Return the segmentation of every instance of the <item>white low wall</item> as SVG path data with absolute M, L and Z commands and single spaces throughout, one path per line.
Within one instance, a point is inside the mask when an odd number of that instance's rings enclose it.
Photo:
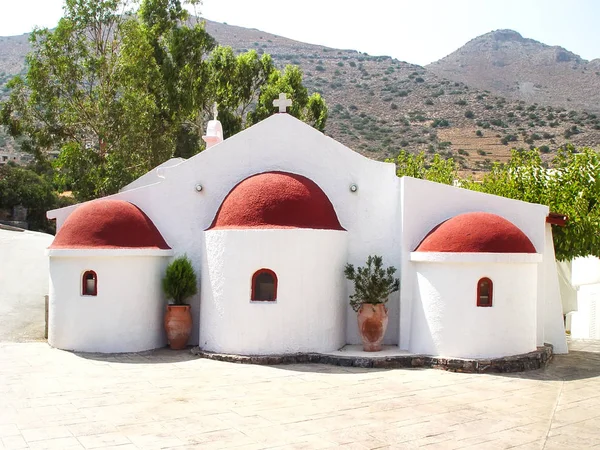
M 265 230 L 213 230 L 205 232 L 205 258 L 202 263 L 200 319 L 200 347 L 209 351 L 242 354 L 271 354 L 337 350 L 345 344 L 345 322 L 348 299 L 343 271 L 347 252 L 347 233 L 343 231 L 298 229 L 269 229 Z M 250 302 L 252 275 L 263 267 L 275 272 L 278 279 L 277 301 L 272 302 Z
M 107 251 L 98 252 L 104 256 L 91 256 L 89 250 L 76 257 L 77 251 L 55 252 L 55 257 L 50 252 L 50 293 L 48 341 L 50 345 L 61 349 L 88 352 L 114 353 L 143 351 L 165 346 L 166 340 L 163 324 L 166 302 L 162 293 L 161 282 L 168 260 L 163 256 L 107 256 Z M 97 296 L 82 296 L 81 278 L 86 270 L 95 270 L 98 279 Z
M 414 262 L 417 287 L 414 300 L 410 344 L 410 352 L 449 357 L 483 358 L 509 356 L 536 350 L 536 307 L 537 263 L 480 263 L 470 262 L 460 263 Z M 477 281 L 484 277 L 490 278 L 493 283 L 493 307 L 477 307 Z

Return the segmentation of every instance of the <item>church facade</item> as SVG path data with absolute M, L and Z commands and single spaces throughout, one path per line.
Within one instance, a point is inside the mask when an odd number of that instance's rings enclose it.
M 383 343 L 412 353 L 469 358 L 501 357 L 529 352 L 549 342 L 557 353 L 567 352 L 548 207 L 522 202 L 407 177 L 397 178 L 394 165 L 370 160 L 285 113 L 277 114 L 222 142 L 218 121 L 210 121 L 210 148 L 187 160 L 172 159 L 110 197 L 47 212 L 57 223 L 57 236 L 47 252 L 50 258 L 50 298 L 49 343 L 57 348 L 95 352 L 131 352 L 160 347 L 166 344 L 162 323 L 166 302 L 159 286 L 166 266 L 172 257 L 187 254 L 199 275 L 199 293 L 190 300 L 194 322 L 192 342 L 207 351 L 250 355 L 332 351 L 360 342 L 356 317 L 347 300 L 353 286 L 343 277 L 344 264 L 362 265 L 368 255 L 382 255 L 385 264 L 397 267 L 401 290 L 389 296 L 389 324 Z

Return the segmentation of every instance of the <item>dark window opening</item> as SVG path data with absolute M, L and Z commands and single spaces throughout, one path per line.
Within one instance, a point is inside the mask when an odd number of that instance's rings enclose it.
M 483 278 L 478 281 L 477 292 L 477 306 L 482 307 L 491 307 L 493 298 L 493 285 L 492 281 L 488 278 Z
M 97 274 L 93 271 L 87 271 L 83 274 L 82 281 L 82 295 L 93 296 L 97 296 Z
M 277 277 L 275 273 L 268 269 L 261 269 L 254 273 L 252 280 L 252 286 L 251 301 L 275 301 L 277 297 Z

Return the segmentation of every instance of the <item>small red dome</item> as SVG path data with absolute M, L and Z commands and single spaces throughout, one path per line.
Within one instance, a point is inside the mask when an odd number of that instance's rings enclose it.
M 479 212 L 461 214 L 449 219 L 435 227 L 422 241 L 415 250 L 419 252 L 472 252 L 495 253 L 536 253 L 536 249 L 528 237 L 517 227 L 509 221 L 495 214 Z
M 221 205 L 209 229 L 246 228 L 298 228 L 343 230 L 340 224 L 332 204 L 326 195 L 317 184 L 305 177 L 300 175 L 282 172 L 266 172 L 249 177 L 237 184 L 228 194 Z
M 123 200 L 107 199 L 101 199 L 84 203 L 69 215 L 55 237 L 49 249 L 107 249 L 140 248 L 170 249 L 158 230 L 153 223 L 143 211 L 136 206 Z

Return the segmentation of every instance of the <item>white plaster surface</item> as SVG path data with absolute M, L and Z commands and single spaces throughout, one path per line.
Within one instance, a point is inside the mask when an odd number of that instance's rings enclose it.
M 166 302 L 162 293 L 161 282 L 169 258 L 158 256 L 113 256 L 80 257 L 72 256 L 64 257 L 50 256 L 50 277 L 49 344 L 60 349 L 88 352 L 114 353 L 143 351 L 164 346 L 166 342 L 163 326 L 163 321 Z M 95 271 L 98 279 L 97 296 L 82 296 L 82 275 L 87 270 Z
M 0 229 L 0 341 L 9 340 L 17 340 L 42 339 L 44 335 L 44 295 L 48 295 L 48 259 L 43 252 L 50 245 L 54 237 L 48 234 L 28 231 L 12 231 Z
M 578 304 L 577 311 L 571 312 L 571 334 L 572 338 L 583 339 L 600 339 L 600 284 L 588 284 L 579 287 L 577 292 Z
M 536 349 L 536 308 L 537 264 L 478 264 L 468 263 L 452 264 L 440 264 L 419 262 L 415 264 L 417 292 L 414 301 L 409 352 L 452 357 L 477 358 L 506 356 L 530 352 Z M 477 282 L 485 276 L 493 281 L 493 307 L 477 307 Z
M 538 266 L 537 303 L 538 312 L 537 316 L 538 322 L 537 340 L 538 346 L 544 343 L 549 343 L 553 345 L 553 350 L 555 354 L 562 354 L 568 352 L 560 291 L 557 265 L 554 250 L 552 231 L 552 226 L 549 224 L 545 224 L 544 231 L 545 235 L 544 258 L 543 263 Z M 541 334 L 544 339 L 539 339 Z
M 346 261 L 347 233 L 343 231 L 296 229 L 260 230 L 212 230 L 206 232 L 206 257 L 202 270 L 202 299 L 200 315 L 200 346 L 207 351 L 243 354 L 270 354 L 304 352 L 322 352 L 336 350 L 345 345 L 345 328 L 347 292 L 342 270 Z M 274 271 L 278 279 L 277 300 L 272 302 L 251 302 L 251 280 L 254 273 L 263 267 Z
M 418 331 L 413 333 L 412 327 L 417 326 L 414 320 L 413 307 L 419 293 L 414 263 L 410 262 L 412 252 L 429 232 L 441 222 L 462 213 L 483 211 L 493 213 L 504 217 L 523 231 L 529 238 L 544 261 L 546 254 L 545 220 L 549 209 L 545 206 L 519 201 L 408 177 L 402 177 L 401 184 L 400 210 L 401 214 L 400 244 L 401 256 L 401 272 L 399 344 L 402 349 L 413 349 L 412 337 L 420 335 Z M 544 302 L 541 292 L 534 293 L 538 302 Z M 458 275 L 448 274 L 449 279 L 456 279 Z M 532 319 L 535 323 L 538 319 L 534 315 Z
M 600 259 L 593 256 L 581 257 L 573 259 L 572 264 L 572 283 L 574 287 L 591 284 L 600 284 Z

